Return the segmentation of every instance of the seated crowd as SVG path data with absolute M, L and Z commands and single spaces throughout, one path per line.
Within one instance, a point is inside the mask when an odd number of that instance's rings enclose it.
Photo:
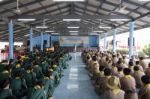
M 129 63 L 126 58 L 126 57 L 118 53 L 119 54 L 115 54 L 110 52 L 102 52 L 94 50 L 90 50 L 88 51 L 83 51 L 82 54 L 82 58 L 86 65 L 89 72 L 89 76 L 91 77 L 92 84 L 94 85 L 95 89 L 95 90 L 102 98 L 103 99 L 150 99 L 150 62 L 148 65 L 146 62 L 143 57 L 139 57 L 139 59 L 135 59 L 133 56 L 129 61 Z
M 8 61 L 6 60 L 2 61 L 0 64 L 0 99 L 52 99 L 53 93 L 55 89 L 58 85 L 60 82 L 60 80 L 63 75 L 63 69 L 66 69 L 68 65 L 66 62 L 70 60 L 71 58 L 67 51 L 62 50 L 58 50 L 53 52 L 41 52 L 37 50 L 32 53 L 29 53 L 25 55 L 19 56 L 17 59 Z

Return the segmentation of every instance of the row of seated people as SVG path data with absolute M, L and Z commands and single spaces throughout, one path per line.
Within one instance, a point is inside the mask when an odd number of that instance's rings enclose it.
M 82 58 L 85 63 L 86 63 L 88 71 L 89 71 L 89 76 L 91 77 L 91 81 L 95 88 L 95 91 L 102 97 L 104 97 L 101 99 L 150 99 L 150 62 L 149 64 L 145 61 L 143 57 L 140 57 L 140 58 L 136 60 L 133 58 L 129 60 L 129 63 L 126 58 L 126 57 L 120 54 L 116 54 L 109 52 L 102 52 L 94 50 L 91 50 L 87 51 L 83 51 L 82 54 Z
M 67 68 L 68 64 L 67 63 L 69 60 L 71 56 L 65 51 L 61 50 L 58 50 L 54 52 L 43 52 L 37 51 L 33 53 L 26 54 L 25 56 L 20 56 L 15 60 L 10 60 L 9 64 L 8 61 L 5 60 L 0 63 L 0 99 L 52 99 L 53 93 L 56 87 L 59 85 L 61 77 L 63 76 L 63 69 Z

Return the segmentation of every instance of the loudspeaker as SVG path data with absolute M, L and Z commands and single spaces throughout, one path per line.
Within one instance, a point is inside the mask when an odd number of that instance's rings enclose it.
M 133 38 L 133 46 L 135 46 L 135 38 Z M 128 45 L 129 47 L 129 43 L 130 39 L 128 37 Z
M 47 40 L 44 40 L 44 44 L 47 44 Z
M 30 40 L 27 40 L 27 46 L 31 45 L 30 44 Z

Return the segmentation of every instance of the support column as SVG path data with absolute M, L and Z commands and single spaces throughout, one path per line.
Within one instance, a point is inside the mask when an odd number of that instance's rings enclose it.
M 43 33 L 41 33 L 41 50 L 43 53 Z
M 51 35 L 47 34 L 48 36 L 47 47 L 50 47 L 50 36 Z
M 116 51 L 116 31 L 118 30 L 114 29 L 113 30 L 113 47 L 112 52 L 115 53 Z
M 131 59 L 133 54 L 133 38 L 134 26 L 134 22 L 129 22 L 129 59 Z
M 30 31 L 30 52 L 34 51 L 33 50 L 33 38 L 32 37 L 33 33 L 33 29 L 31 27 L 29 33 Z
M 99 49 L 101 52 L 101 43 L 100 45 L 101 41 L 101 35 L 99 33 L 98 37 L 99 35 L 98 40 L 99 38 L 98 42 L 99 41 L 98 47 L 99 45 Z
M 106 52 L 106 45 L 107 39 L 106 41 L 107 35 L 107 33 L 105 33 L 104 36 L 104 49 Z
M 13 24 L 11 19 L 8 25 L 9 37 L 9 59 L 14 59 L 14 55 L 13 57 L 14 51 L 14 44 L 13 31 Z

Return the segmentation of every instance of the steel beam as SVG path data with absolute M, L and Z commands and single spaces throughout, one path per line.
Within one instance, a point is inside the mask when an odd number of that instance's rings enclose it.
M 53 20 L 58 19 L 93 19 L 91 20 L 100 19 L 105 19 L 103 20 L 110 19 L 131 19 L 131 18 L 125 15 L 81 15 L 83 16 L 79 15 L 43 15 L 39 14 L 41 15 L 24 15 L 15 17 L 14 19 L 23 18 L 28 18 L 43 19 L 49 19 Z

